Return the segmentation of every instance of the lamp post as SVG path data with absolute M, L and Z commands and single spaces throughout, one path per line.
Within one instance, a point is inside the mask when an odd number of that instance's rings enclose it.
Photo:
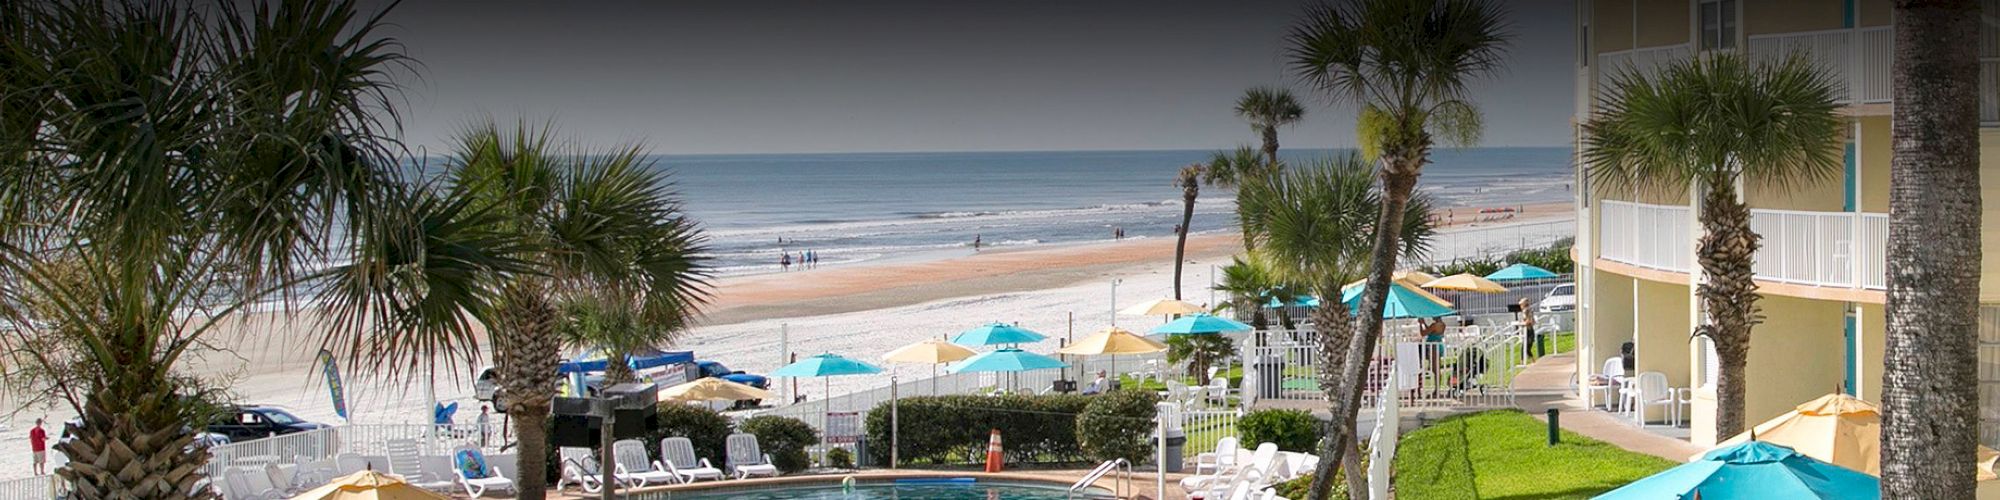
M 1118 284 L 1123 280 L 1114 278 L 1111 282 L 1111 294 L 1110 298 L 1111 308 L 1110 307 L 1111 316 L 1110 325 L 1116 327 L 1117 305 L 1116 293 Z

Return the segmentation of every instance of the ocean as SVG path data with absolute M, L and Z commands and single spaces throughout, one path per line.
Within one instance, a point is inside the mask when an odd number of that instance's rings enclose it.
M 705 228 L 711 268 L 723 275 L 781 271 L 780 255 L 813 251 L 823 266 L 971 253 L 975 237 L 988 249 L 1110 240 L 1115 228 L 1123 228 L 1127 238 L 1171 238 L 1181 216 L 1181 192 L 1172 182 L 1180 167 L 1207 159 L 1212 150 L 1174 151 L 975 152 L 751 155 L 663 155 L 654 157 L 657 167 L 667 169 L 688 214 Z M 1438 150 L 1420 185 L 1443 207 L 1497 207 L 1569 201 L 1572 179 L 1569 148 L 1473 148 Z M 1190 227 L 1195 234 L 1234 230 L 1233 191 L 1204 186 Z M 1285 150 L 1280 153 L 1293 165 L 1346 152 L 1331 150 Z

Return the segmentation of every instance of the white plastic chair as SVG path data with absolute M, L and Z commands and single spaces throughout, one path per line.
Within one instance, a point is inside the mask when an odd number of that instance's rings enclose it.
M 337 477 L 342 477 L 366 470 L 370 470 L 370 464 L 366 457 L 352 453 L 342 453 L 336 457 L 335 461 Z
M 759 444 L 755 435 L 744 433 L 735 433 L 726 437 L 727 465 L 739 479 L 755 476 L 776 476 L 780 473 L 768 455 L 761 452 Z
M 1227 377 L 1213 377 L 1206 389 L 1206 396 L 1209 402 L 1220 405 L 1227 405 L 1230 392 L 1229 381 Z
M 1183 487 L 1190 489 L 1190 497 L 1198 496 L 1202 498 L 1240 498 L 1236 495 L 1246 495 L 1270 484 L 1274 478 L 1269 472 L 1276 466 L 1278 451 L 1276 444 L 1267 442 L 1258 445 L 1249 463 L 1237 469 L 1234 474 L 1218 477 L 1214 480 L 1190 484 L 1184 480 Z
M 275 500 L 285 498 L 284 492 L 268 487 L 258 487 L 252 484 L 249 475 L 244 469 L 233 467 L 226 470 L 224 474 L 224 481 L 225 489 L 229 490 L 229 497 L 233 499 L 250 500 Z
M 459 483 L 470 497 L 479 499 L 487 490 L 496 489 L 514 491 L 518 488 L 513 481 L 504 476 L 503 471 L 486 460 L 483 452 L 476 448 L 462 447 L 452 451 L 453 467 Z M 485 476 L 473 477 L 468 474 L 468 460 L 475 460 L 484 465 Z
M 614 442 L 613 449 L 616 469 L 615 476 L 625 483 L 638 487 L 644 487 L 650 484 L 665 484 L 679 481 L 679 476 L 651 458 L 641 441 L 628 439 Z
M 714 467 L 708 459 L 698 457 L 693 448 L 690 439 L 683 437 L 670 437 L 660 440 L 661 460 L 669 471 L 679 476 L 683 481 L 691 483 L 704 478 L 720 480 L 726 477 L 722 470 Z
M 1608 410 L 1616 407 L 1614 403 L 1626 378 L 1624 371 L 1622 357 L 1614 356 L 1605 360 L 1598 375 L 1593 376 L 1588 386 L 1589 390 L 1596 391 L 1603 394 L 1601 399 Z
M 1237 437 L 1227 436 L 1218 440 L 1214 451 L 1200 453 L 1196 455 L 1195 472 L 1196 476 L 1203 475 L 1205 470 L 1210 474 L 1217 474 L 1235 469 L 1239 445 Z
M 1669 414 L 1669 424 L 1677 426 L 1680 420 L 1679 392 L 1669 386 L 1666 376 L 1659 372 L 1645 372 L 1638 376 L 1626 398 L 1626 406 L 1632 411 L 1635 424 L 1643 427 L 1647 425 L 1646 408 L 1654 406 L 1665 406 Z
M 578 447 L 561 447 L 558 451 L 560 475 L 555 487 L 559 492 L 568 485 L 574 484 L 587 493 L 595 493 L 601 491 L 602 479 L 602 471 L 590 449 Z
M 426 471 L 422 465 L 421 451 L 422 445 L 421 441 L 414 439 L 389 440 L 385 445 L 388 455 L 389 473 L 400 476 L 407 482 L 422 489 L 434 491 L 451 491 L 456 484 L 451 475 L 437 476 Z

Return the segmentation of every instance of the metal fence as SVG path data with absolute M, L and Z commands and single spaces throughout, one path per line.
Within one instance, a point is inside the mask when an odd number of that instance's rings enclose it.
M 60 497 L 68 493 L 68 484 L 52 475 L 44 475 L 24 478 L 0 481 L 0 500 L 42 500 Z
M 1394 392 L 1401 405 L 1411 407 L 1503 407 L 1513 405 L 1513 379 L 1529 359 L 1522 351 L 1523 340 L 1517 328 L 1466 327 L 1450 329 L 1444 342 L 1426 342 L 1410 328 L 1387 331 L 1370 362 L 1364 381 L 1364 401 L 1372 403 L 1384 392 Z M 1319 384 L 1320 357 L 1315 331 L 1289 331 L 1267 336 L 1272 342 L 1263 346 L 1247 346 L 1244 350 L 1244 398 L 1249 405 L 1260 399 L 1293 400 L 1317 400 L 1325 398 Z
M 1166 362 L 1163 354 L 1119 356 L 1115 359 L 1100 357 L 1083 364 L 1073 356 L 1069 362 L 1078 367 L 1066 370 L 1043 370 L 1015 373 L 967 373 L 945 374 L 933 377 L 896 381 L 893 390 L 889 384 L 878 387 L 817 400 L 804 401 L 763 411 L 758 414 L 796 418 L 823 432 L 827 429 L 823 417 L 829 412 L 852 412 L 864 414 L 895 397 L 986 394 L 1004 391 L 1008 392 L 1047 393 L 1056 380 L 1088 379 L 1084 374 L 1100 370 L 1142 379 L 1158 377 L 1160 373 L 1174 371 L 1175 367 Z

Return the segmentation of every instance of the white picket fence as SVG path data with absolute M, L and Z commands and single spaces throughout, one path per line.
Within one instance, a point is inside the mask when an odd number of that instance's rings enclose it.
M 68 484 L 52 475 L 39 476 L 0 481 L 0 500 L 44 500 L 58 497 L 68 492 Z
M 1376 425 L 1370 438 L 1368 477 L 1369 481 L 1369 499 L 1374 500 L 1389 500 L 1390 472 L 1397 450 L 1400 434 L 1400 419 L 1399 398 L 1394 396 L 1400 392 L 1398 367 L 1391 366 L 1383 389 L 1378 395 L 1376 403 Z
M 1522 351 L 1523 340 L 1517 328 L 1468 327 L 1449 330 L 1444 342 L 1422 342 L 1422 336 L 1407 328 L 1389 329 L 1372 359 L 1364 384 L 1364 403 L 1373 404 L 1382 393 L 1396 393 L 1402 406 L 1434 408 L 1453 407 L 1507 407 L 1513 405 L 1512 383 L 1527 358 Z M 1246 407 L 1262 399 L 1295 400 L 1319 400 L 1325 397 L 1318 384 L 1320 360 L 1315 331 L 1271 331 L 1267 346 L 1245 346 L 1243 396 Z
M 865 413 L 890 400 L 892 396 L 903 397 L 938 395 L 965 395 L 988 394 L 998 391 L 1041 393 L 1048 392 L 1054 381 L 1066 378 L 1078 381 L 1080 390 L 1100 370 L 1143 378 L 1157 377 L 1160 372 L 1176 373 L 1161 354 L 1119 356 L 1115 359 L 1100 357 L 1090 360 L 1088 364 L 1066 370 L 1043 370 L 1015 373 L 972 373 L 942 374 L 933 378 L 921 378 L 896 381 L 894 390 L 887 384 L 877 387 L 821 399 L 804 401 L 764 411 L 758 414 L 797 418 L 823 432 L 827 429 L 822 420 L 827 413 Z M 799 379 L 800 389 L 812 389 L 817 380 Z M 1069 361 L 1075 366 L 1079 362 L 1073 358 Z

